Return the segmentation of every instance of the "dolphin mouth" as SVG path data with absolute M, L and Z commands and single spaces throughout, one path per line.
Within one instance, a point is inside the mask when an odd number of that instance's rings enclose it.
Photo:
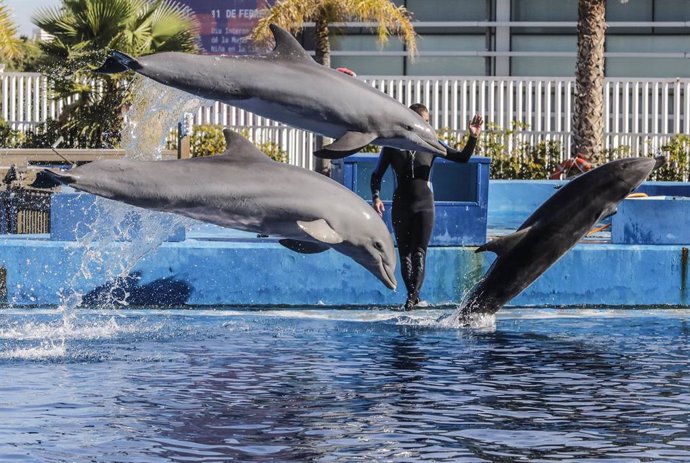
M 656 156 L 658 157 L 644 159 L 645 162 L 646 172 L 640 172 L 641 178 L 630 181 L 630 179 L 621 179 L 622 182 L 629 186 L 631 192 L 638 188 L 649 176 L 653 172 L 664 165 L 667 160 L 664 156 Z
M 446 147 L 439 142 L 438 140 L 434 140 L 433 142 L 424 141 L 427 145 L 434 153 L 442 156 L 446 156 L 447 152 Z
M 396 279 L 394 275 L 394 270 L 385 265 L 381 259 L 379 265 L 381 271 L 380 274 L 380 279 L 389 289 L 394 290 L 397 288 L 397 283 Z
M 658 156 L 654 158 L 655 164 L 653 170 L 655 170 L 665 165 L 667 161 L 667 158 L 664 156 Z

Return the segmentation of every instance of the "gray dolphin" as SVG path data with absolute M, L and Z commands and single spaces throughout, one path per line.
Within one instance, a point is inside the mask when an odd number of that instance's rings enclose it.
M 225 128 L 227 151 L 221 155 L 183 160 L 157 161 L 98 160 L 63 173 L 44 171 L 59 182 L 96 195 L 151 210 L 170 212 L 225 227 L 282 237 L 280 243 L 291 250 L 304 253 L 316 253 L 332 248 L 358 262 L 391 289 L 396 287 L 395 273 L 396 256 L 392 239 L 384 223 L 364 200 L 340 184 L 318 173 L 272 160 L 239 134 Z
M 497 238 L 479 247 L 476 252 L 491 251 L 497 254 L 497 258 L 483 277 L 465 297 L 457 314 L 462 318 L 477 313 L 494 313 L 530 285 L 570 249 L 600 220 L 615 213 L 618 204 L 644 181 L 653 170 L 663 162 L 663 158 L 629 158 L 610 162 L 575 178 L 560 189 L 534 212 L 518 229 L 515 233 Z
M 445 156 L 446 150 L 438 141 L 435 131 L 418 114 L 391 97 L 359 80 L 315 62 L 292 35 L 275 25 L 270 25 L 276 44 L 274 51 L 258 56 L 213 56 L 168 52 L 155 54 L 136 59 L 115 51 L 96 72 L 115 73 L 130 69 L 161 83 L 207 99 L 217 100 L 292 126 L 337 139 L 317 152 L 316 156 L 333 159 L 353 154 L 370 143 L 407 150 L 417 150 Z

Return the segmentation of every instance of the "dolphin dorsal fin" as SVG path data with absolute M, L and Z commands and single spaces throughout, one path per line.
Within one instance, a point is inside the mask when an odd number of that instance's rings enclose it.
M 514 233 L 496 238 L 477 248 L 475 252 L 480 252 L 489 251 L 493 252 L 499 256 L 506 253 L 519 243 L 522 239 L 529 231 L 531 227 L 527 227 Z
M 284 29 L 274 24 L 269 24 L 270 29 L 273 34 L 275 42 L 275 48 L 268 54 L 274 58 L 299 59 L 307 60 L 313 63 L 315 63 L 309 54 L 304 49 L 294 36 Z
M 227 161 L 243 161 L 266 162 L 274 162 L 271 158 L 257 148 L 254 144 L 237 132 L 227 128 L 224 128 L 223 133 L 226 143 L 226 149 L 221 155 L 210 158 L 221 159 Z

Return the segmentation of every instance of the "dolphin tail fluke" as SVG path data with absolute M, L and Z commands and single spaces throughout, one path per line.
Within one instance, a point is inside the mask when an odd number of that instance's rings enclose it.
M 40 176 L 41 183 L 46 184 L 52 181 L 52 186 L 67 185 L 74 183 L 78 180 L 74 175 L 67 173 L 63 173 L 45 169 L 37 174 L 37 180 Z
M 103 65 L 93 71 L 96 73 L 103 74 L 113 74 L 127 71 L 128 70 L 136 70 L 141 68 L 140 63 L 135 58 L 131 57 L 124 53 L 117 51 L 113 51 L 103 64 Z

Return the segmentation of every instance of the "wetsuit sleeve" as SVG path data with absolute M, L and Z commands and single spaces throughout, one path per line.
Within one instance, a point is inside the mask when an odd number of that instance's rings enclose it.
M 459 150 L 449 147 L 446 144 L 447 153 L 445 158 L 452 161 L 462 163 L 468 162 L 474 151 L 477 143 L 477 138 L 470 136 L 467 143 L 463 149 Z
M 380 191 L 382 179 L 384 175 L 390 164 L 390 157 L 391 155 L 389 147 L 384 147 L 381 152 L 376 166 L 372 173 L 370 183 L 372 198 L 373 199 L 380 197 Z

